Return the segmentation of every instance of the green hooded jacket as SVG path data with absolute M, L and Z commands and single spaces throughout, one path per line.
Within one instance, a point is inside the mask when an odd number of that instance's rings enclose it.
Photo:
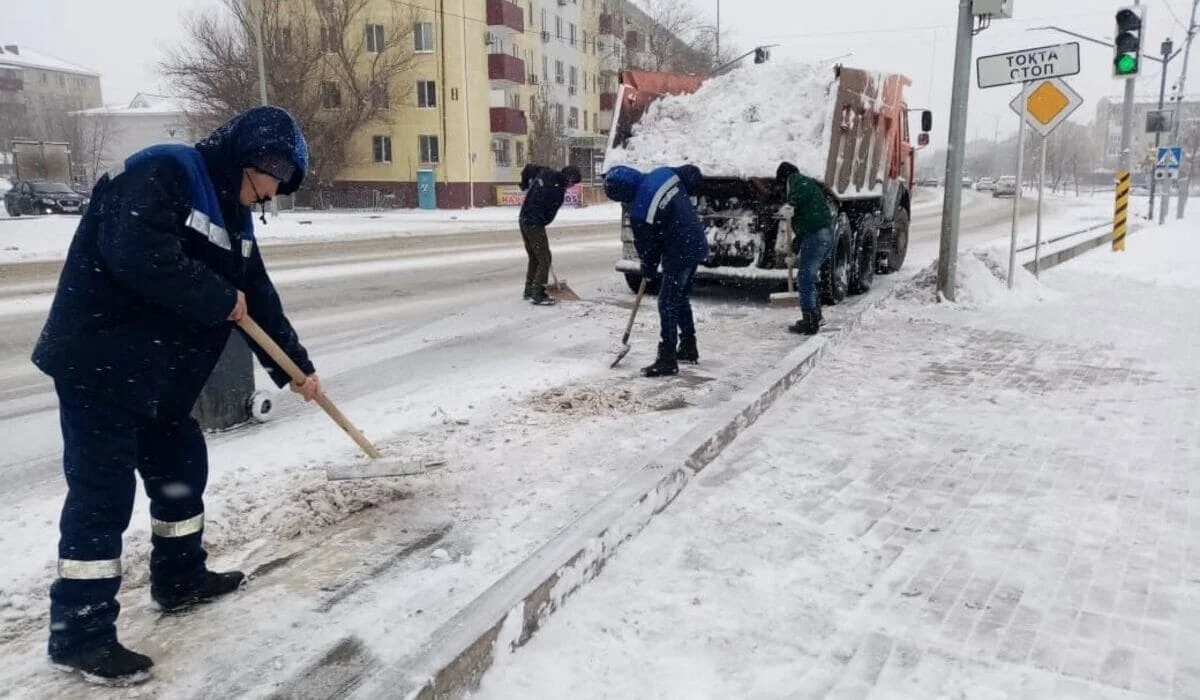
M 799 173 L 794 173 L 789 177 L 787 185 L 787 202 L 794 210 L 792 225 L 794 234 L 793 245 L 793 252 L 797 252 L 805 238 L 810 234 L 825 228 L 834 228 L 834 218 L 831 212 L 822 185 L 815 180 Z

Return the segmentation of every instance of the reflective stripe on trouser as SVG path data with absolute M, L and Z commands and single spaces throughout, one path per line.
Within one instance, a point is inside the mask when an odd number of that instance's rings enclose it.
M 116 640 L 115 624 L 120 608 L 115 598 L 121 583 L 120 562 L 123 532 L 129 526 L 136 488 L 135 471 L 140 472 L 151 503 L 151 516 L 158 521 L 171 524 L 172 532 L 189 532 L 178 537 L 152 537 L 155 546 L 151 558 L 151 582 L 162 580 L 173 586 L 199 586 L 203 579 L 205 556 L 200 544 L 203 515 L 202 496 L 208 473 L 202 433 L 191 419 L 172 421 L 153 419 L 134 413 L 104 399 L 56 382 L 64 442 L 63 467 L 68 489 L 60 520 L 59 577 L 51 587 L 51 630 L 49 650 L 52 657 L 65 657 Z

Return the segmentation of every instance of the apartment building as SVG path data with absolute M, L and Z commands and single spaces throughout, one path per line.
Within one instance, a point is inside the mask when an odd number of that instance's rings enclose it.
M 394 196 L 402 205 L 448 208 L 497 204 L 509 197 L 531 152 L 530 138 L 549 138 L 567 161 L 581 168 L 587 180 L 595 171 L 606 145 L 619 69 L 636 65 L 626 48 L 630 40 L 639 48 L 637 25 L 650 19 L 623 0 L 407 0 L 414 17 L 413 49 L 418 59 L 411 74 L 398 79 L 412 84 L 388 87 L 396 94 L 412 94 L 406 105 L 390 105 L 388 119 L 369 125 L 353 136 L 346 165 L 337 179 L 344 188 L 378 190 Z M 369 38 L 368 49 L 394 9 L 390 0 L 375 0 L 367 5 L 362 21 Z M 548 100 L 555 121 L 552 134 L 533 134 L 530 117 L 543 99 Z
M 1097 102 L 1093 137 L 1097 146 L 1102 148 L 1101 167 L 1115 171 L 1120 165 L 1120 141 L 1123 97 L 1105 97 Z M 1157 98 L 1142 97 L 1135 100 L 1133 107 L 1133 121 L 1132 146 L 1134 170 L 1148 172 L 1153 168 L 1155 153 L 1155 134 L 1147 132 L 1147 119 L 1150 113 L 1159 110 Z M 1167 98 L 1162 109 L 1176 110 L 1180 125 L 1180 140 L 1184 143 L 1189 143 L 1195 133 L 1200 130 L 1200 94 L 1184 95 L 1182 100 Z M 1178 145 L 1170 143 L 1170 134 L 1163 134 L 1159 141 L 1161 146 Z
M 42 140 L 64 140 L 63 118 L 69 111 L 99 107 L 103 104 L 99 74 L 84 67 L 67 62 L 24 46 L 4 43 L 0 48 L 0 151 L 6 149 L 8 138 L 24 138 Z

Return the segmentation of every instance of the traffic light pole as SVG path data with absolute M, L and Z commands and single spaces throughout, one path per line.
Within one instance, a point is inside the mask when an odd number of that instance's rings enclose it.
M 1176 111 L 1172 132 L 1172 145 L 1179 146 L 1180 127 L 1182 120 L 1182 103 L 1184 98 L 1192 43 L 1200 27 L 1197 26 L 1196 19 L 1197 11 L 1200 7 L 1200 0 L 1193 0 L 1192 14 L 1189 23 L 1185 45 L 1182 69 L 1177 92 Z M 1177 182 L 1178 204 L 1177 219 L 1183 219 L 1191 182 L 1185 179 Z M 1164 220 L 1168 207 L 1169 199 L 1163 204 L 1163 214 Z
M 962 195 L 961 183 L 966 135 L 971 73 L 971 61 L 973 42 L 972 0 L 959 0 L 958 33 L 957 33 L 951 108 L 949 123 L 948 155 L 946 168 L 939 254 L 937 269 L 937 289 L 943 299 L 955 301 L 959 228 L 958 226 Z
M 1126 78 L 1122 115 L 1121 139 L 1120 144 L 1120 161 L 1116 187 L 1116 203 L 1117 211 L 1121 210 L 1122 193 L 1120 184 L 1122 180 L 1129 177 L 1132 171 L 1133 162 L 1132 143 L 1132 132 L 1134 108 L 1136 81 L 1136 76 Z M 1124 223 L 1125 214 L 1121 213 L 1114 222 L 1114 251 L 1124 250 L 1124 237 L 1126 233 L 1126 227 Z M 1135 7 L 1140 5 L 1140 0 L 1134 0 Z
M 1158 111 L 1163 110 L 1167 72 L 1173 47 L 1171 40 L 1167 39 L 1162 43 L 1161 50 L 1164 61 L 1161 73 L 1160 90 L 1158 98 Z M 1151 177 L 1148 219 L 1153 222 L 1155 215 L 1155 200 L 1158 178 L 1157 178 L 1157 164 L 1154 170 L 1155 176 Z M 1158 150 L 1161 145 L 1161 132 L 1155 131 L 1155 145 L 1154 152 L 1157 159 Z M 1167 203 L 1164 201 L 1163 205 L 1164 215 Z M 1164 187 L 1169 192 L 1169 185 L 1164 183 Z

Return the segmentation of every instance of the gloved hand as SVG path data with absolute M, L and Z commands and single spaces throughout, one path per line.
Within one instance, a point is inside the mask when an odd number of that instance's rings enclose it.
M 777 216 L 781 218 L 785 218 L 789 219 L 794 217 L 794 208 L 789 204 L 783 204 L 777 212 Z

